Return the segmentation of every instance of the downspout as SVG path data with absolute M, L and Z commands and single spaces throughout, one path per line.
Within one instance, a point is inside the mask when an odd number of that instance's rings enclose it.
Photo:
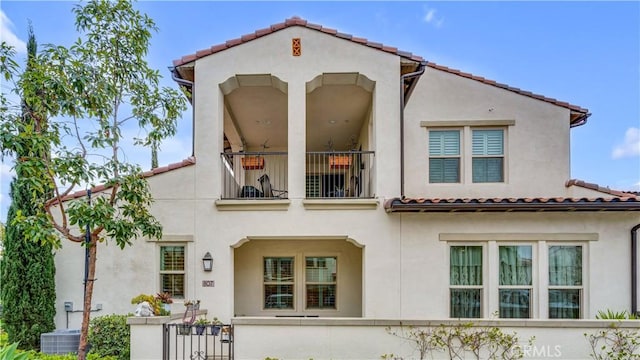
M 638 252 L 637 243 L 637 239 L 638 231 L 640 228 L 640 224 L 636 224 L 631 230 L 631 280 L 632 284 L 631 289 L 631 314 L 638 314 L 637 299 L 638 289 L 637 287 L 638 273 L 637 250 Z
M 172 79 L 178 83 L 178 84 L 188 88 L 191 90 L 191 99 L 189 99 L 192 106 L 192 152 L 191 156 L 194 157 L 195 155 L 195 93 L 194 82 L 193 82 L 180 78 L 176 66 L 170 66 L 169 69 L 171 71 Z
M 400 84 L 401 88 L 400 95 L 400 161 L 401 168 L 400 170 L 401 184 L 401 198 L 405 198 L 404 185 L 405 180 L 404 171 L 404 110 L 406 101 L 408 100 L 415 87 L 417 80 L 412 82 L 405 95 L 404 88 L 404 84 L 406 79 L 417 77 L 421 76 L 425 71 L 427 63 L 426 61 L 421 61 L 418 70 L 414 72 L 401 75 Z

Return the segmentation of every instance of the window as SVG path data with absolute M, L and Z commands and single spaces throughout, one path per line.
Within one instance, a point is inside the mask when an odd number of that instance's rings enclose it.
M 532 282 L 532 246 L 526 245 L 524 246 L 499 246 L 499 314 L 500 318 L 531 318 Z
M 264 309 L 294 309 L 294 257 L 265 257 L 263 266 L 264 270 L 263 282 L 264 284 Z
M 482 246 L 451 246 L 450 251 L 450 317 L 455 318 L 481 318 L 482 281 L 483 276 L 482 257 Z
M 581 317 L 582 291 L 583 284 L 582 277 L 583 268 L 582 265 L 582 246 L 550 246 L 548 251 L 549 257 L 549 297 L 548 301 L 549 311 L 549 317 L 554 318 L 577 319 Z
M 170 293 L 175 298 L 184 298 L 185 294 L 185 246 L 160 246 L 160 282 L 161 292 Z
M 559 243 L 548 242 L 542 233 L 525 236 L 532 240 L 512 240 L 500 234 L 480 234 L 477 240 L 465 233 L 465 241 L 475 241 L 471 243 L 451 243 L 449 247 L 450 285 L 450 318 L 478 318 L 496 314 L 501 318 L 511 318 L 522 319 L 542 317 L 553 319 L 582 319 L 587 284 L 584 283 L 585 260 L 587 248 L 584 243 Z M 538 254 L 549 261 L 539 261 Z M 494 236 L 500 240 L 489 240 Z M 546 266 L 539 266 L 545 262 Z
M 460 131 L 456 130 L 438 131 L 429 131 L 429 183 L 455 183 L 460 182 Z
M 504 177 L 503 173 L 504 147 L 504 134 L 502 129 L 497 130 L 472 130 L 472 181 L 475 183 L 498 182 L 503 182 Z
M 337 268 L 337 257 L 306 257 L 305 261 L 306 299 L 306 309 L 336 309 L 336 300 Z

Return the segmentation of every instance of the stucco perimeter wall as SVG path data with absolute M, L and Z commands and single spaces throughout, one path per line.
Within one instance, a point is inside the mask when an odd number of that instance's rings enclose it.
M 433 68 L 427 67 L 405 108 L 405 138 L 406 144 L 405 175 L 405 195 L 409 197 L 436 197 L 440 198 L 457 197 L 465 198 L 476 197 L 543 197 L 566 196 L 565 183 L 570 178 L 570 156 L 569 111 L 565 108 Z M 461 184 L 430 184 L 428 176 L 428 130 L 461 129 L 465 126 L 480 128 L 491 126 L 492 122 L 506 129 L 505 134 L 504 183 L 472 183 L 471 178 L 471 131 L 461 132 L 461 153 L 469 156 L 461 156 Z M 454 125 L 442 127 L 428 127 L 434 124 L 447 124 L 453 121 L 462 121 L 464 125 Z
M 380 320 L 358 319 L 277 319 L 249 318 L 247 319 L 234 319 L 234 343 L 235 359 L 250 360 L 261 360 L 267 358 L 288 359 L 380 359 L 383 354 L 394 354 L 396 358 L 411 359 L 419 359 L 419 353 L 410 342 L 388 333 L 386 329 L 406 334 L 410 326 L 418 327 L 461 324 L 465 322 L 454 321 Z M 475 321 L 476 327 L 489 327 L 500 326 L 503 333 L 508 334 L 516 333 L 524 354 L 524 359 L 561 359 L 582 360 L 590 358 L 590 345 L 583 334 L 592 334 L 610 327 L 611 321 L 518 321 L 503 321 Z M 638 323 L 633 321 L 618 322 L 619 327 L 638 332 Z M 435 351 L 427 355 L 426 359 L 450 359 L 444 352 Z M 530 337 L 535 337 L 532 347 L 527 344 Z
M 196 190 L 199 197 L 205 199 L 216 199 L 220 197 L 221 162 L 219 154 L 223 151 L 224 96 L 218 86 L 232 76 L 246 74 L 271 74 L 287 84 L 288 126 L 288 199 L 301 199 L 305 197 L 306 84 L 323 73 L 357 72 L 375 82 L 372 98 L 373 143 L 369 145 L 376 150 L 376 183 L 373 190 L 377 196 L 393 197 L 399 193 L 399 127 L 400 61 L 398 56 L 387 53 L 302 27 L 291 27 L 197 60 L 195 64 L 195 153 L 197 160 Z M 291 56 L 291 43 L 293 38 L 301 38 L 302 56 Z
M 107 240 L 98 245 L 97 254 L 96 280 L 94 286 L 92 310 L 102 306 L 101 310 L 92 312 L 92 316 L 132 313 L 136 308 L 129 301 L 140 293 L 153 294 L 159 292 L 159 250 L 158 243 L 173 244 L 187 244 L 187 270 L 192 272 L 198 260 L 190 250 L 194 235 L 193 179 L 194 165 L 150 177 L 148 181 L 155 201 L 152 207 L 152 213 L 163 225 L 163 239 L 158 242 L 143 238 L 133 239 L 133 244 L 121 250 L 114 241 Z M 62 248 L 56 251 L 56 314 L 55 321 L 57 329 L 72 328 L 80 328 L 83 304 L 83 287 L 85 252 L 83 247 L 79 244 L 62 239 Z M 64 304 L 67 300 L 73 302 L 74 312 L 65 313 Z M 184 306 L 180 303 L 173 305 L 176 311 L 184 311 Z M 194 287 L 192 283 L 187 285 L 187 289 Z

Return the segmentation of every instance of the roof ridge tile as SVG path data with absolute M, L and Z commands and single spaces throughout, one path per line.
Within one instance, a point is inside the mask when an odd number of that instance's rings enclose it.
M 424 62 L 424 58 L 406 51 L 401 51 L 394 47 L 386 46 L 380 43 L 367 40 L 366 38 L 356 37 L 350 34 L 342 33 L 334 29 L 324 27 L 318 24 L 313 24 L 297 16 L 294 16 L 282 22 L 271 25 L 270 27 L 258 30 L 251 34 L 247 34 L 239 38 L 226 41 L 225 43 L 212 46 L 209 51 L 205 50 L 201 50 L 173 61 L 173 66 L 180 66 L 196 60 L 200 58 L 229 48 L 235 46 L 292 26 L 302 26 L 312 30 L 318 31 L 359 44 L 390 53 L 418 62 Z M 527 91 L 478 76 L 431 62 L 426 62 L 427 66 L 478 81 L 483 83 L 501 88 L 563 107 L 584 114 L 588 114 L 588 110 L 579 106 L 555 99 L 532 93 Z

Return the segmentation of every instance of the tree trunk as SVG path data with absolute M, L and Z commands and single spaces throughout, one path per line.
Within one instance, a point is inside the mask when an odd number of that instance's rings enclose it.
M 80 336 L 77 360 L 86 360 L 88 334 L 93 290 L 95 279 L 97 244 L 97 236 L 92 236 L 89 246 L 89 256 L 88 277 L 86 285 L 86 292 L 84 296 L 83 317 Z

